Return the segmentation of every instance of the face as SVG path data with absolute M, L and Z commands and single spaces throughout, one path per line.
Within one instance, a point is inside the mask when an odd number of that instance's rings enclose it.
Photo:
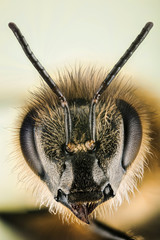
M 119 98 L 124 98 L 123 90 L 118 99 L 115 95 L 113 98 L 113 87 L 106 92 L 106 93 L 98 104 L 96 110 L 96 142 L 90 141 L 89 118 L 89 97 L 84 98 L 79 98 L 75 99 L 73 94 L 68 95 L 70 112 L 72 123 L 72 132 L 71 141 L 66 147 L 65 142 L 65 122 L 63 109 L 57 103 L 50 89 L 44 88 L 41 93 L 37 94 L 37 99 L 30 107 L 30 111 L 25 115 L 21 126 L 20 135 L 20 143 L 23 154 L 27 162 L 32 169 L 45 183 L 48 187 L 54 199 L 69 208 L 78 218 L 87 223 L 89 222 L 88 216 L 97 206 L 115 196 L 118 190 L 124 175 L 126 174 L 128 167 L 132 164 L 138 153 L 141 145 L 142 133 L 141 121 L 135 108 L 125 101 Z M 81 84 L 79 86 L 76 80 L 72 80 L 73 85 L 88 89 L 86 84 L 87 80 L 87 76 L 85 81 L 81 80 Z M 80 89 L 78 95 L 84 96 Z M 129 93 L 124 89 L 126 97 Z M 116 94 L 119 92 L 117 86 Z M 75 88 L 72 88 L 73 93 Z

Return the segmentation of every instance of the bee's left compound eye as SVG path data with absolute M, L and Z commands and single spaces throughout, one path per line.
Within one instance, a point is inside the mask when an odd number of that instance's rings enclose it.
M 139 115 L 138 114 L 134 108 L 133 106 L 122 100 L 118 100 L 117 105 L 122 115 L 123 122 L 124 126 L 124 146 L 122 160 L 122 167 L 126 170 L 129 165 L 133 162 L 137 155 L 139 151 L 141 143 L 142 137 L 142 127 Z

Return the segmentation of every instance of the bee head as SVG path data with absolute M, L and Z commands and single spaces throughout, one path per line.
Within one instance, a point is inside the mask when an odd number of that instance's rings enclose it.
M 47 107 L 44 102 L 39 103 L 38 107 L 32 109 L 25 117 L 21 126 L 20 135 L 20 143 L 23 154 L 27 162 L 32 169 L 47 185 L 54 199 L 69 208 L 78 218 L 87 223 L 89 222 L 88 216 L 97 206 L 115 196 L 123 177 L 129 166 L 135 158 L 141 145 L 142 131 L 140 119 L 136 111 L 131 105 L 122 100 L 107 102 L 100 101 L 95 112 L 97 122 L 96 127 L 96 142 L 90 139 L 89 116 L 90 106 L 85 99 L 74 100 L 73 98 L 69 105 L 72 122 L 72 132 L 70 142 L 66 145 L 65 122 L 65 118 L 61 106 L 55 107 L 54 103 Z
M 135 40 L 106 77 L 96 92 L 88 102 L 87 97 L 78 97 L 74 98 L 71 96 L 66 97 L 52 79 L 36 58 L 19 30 L 15 24 L 11 23 L 9 25 L 22 46 L 25 53 L 46 82 L 51 90 L 53 96 L 47 102 L 47 90 L 43 94 L 44 101 L 40 96 L 40 103 L 33 106 L 24 118 L 20 130 L 20 143 L 22 152 L 28 164 L 35 173 L 45 182 L 56 201 L 61 203 L 71 210 L 78 218 L 89 224 L 89 214 L 99 205 L 116 195 L 121 182 L 127 170 L 137 156 L 140 148 L 142 137 L 142 130 L 140 117 L 132 105 L 120 98 L 112 99 L 109 94 L 108 87 L 119 71 L 146 36 L 153 24 L 148 22 Z M 90 89 L 85 89 L 85 92 L 90 91 Z M 101 98 L 102 92 L 104 96 Z

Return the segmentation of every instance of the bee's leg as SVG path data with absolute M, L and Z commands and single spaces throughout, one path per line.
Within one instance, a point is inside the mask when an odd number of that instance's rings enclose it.
M 100 222 L 96 220 L 95 220 L 91 222 L 92 227 L 93 231 L 94 231 L 99 235 L 103 237 L 103 239 L 110 240 L 133 240 L 136 238 L 128 236 L 126 233 L 122 232 L 111 227 Z

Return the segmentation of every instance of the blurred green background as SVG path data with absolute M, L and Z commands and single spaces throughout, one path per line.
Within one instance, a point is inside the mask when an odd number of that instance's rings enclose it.
M 39 85 L 39 76 L 26 57 L 10 29 L 8 28 L 8 24 L 11 20 L 16 23 L 24 34 L 36 56 L 46 68 L 51 75 L 55 70 L 65 67 L 75 66 L 75 64 L 83 64 L 99 66 L 105 66 L 107 69 L 112 67 L 124 52 L 140 31 L 147 21 L 154 21 L 154 27 L 144 42 L 129 61 L 122 71 L 129 78 L 146 88 L 150 89 L 155 95 L 159 96 L 160 92 L 160 73 L 159 69 L 160 57 L 160 0 L 119 0 L 56 0 L 34 1 L 30 0 L 26 1 L 22 0 L 0 0 L 0 106 L 0 152 L 1 156 L 0 161 L 0 211 L 15 211 L 25 209 L 30 209 L 36 206 L 35 201 L 30 193 L 26 192 L 19 184 L 17 187 L 17 177 L 13 169 L 15 158 L 11 158 L 17 150 L 12 148 L 12 140 L 16 126 L 15 121 L 20 110 L 19 107 L 24 104 L 29 90 Z M 21 239 L 15 232 L 7 227 L 4 223 L 0 222 L 0 239 L 4 240 Z

